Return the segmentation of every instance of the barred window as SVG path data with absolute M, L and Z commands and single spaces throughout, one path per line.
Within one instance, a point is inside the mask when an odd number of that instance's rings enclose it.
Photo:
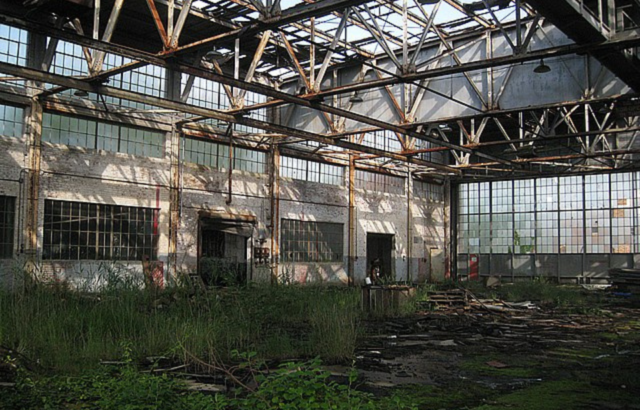
M 15 107 L 7 105 L 0 105 L 0 135 L 19 138 L 23 136 L 23 132 L 24 112 L 23 108 Z
M 15 198 L 7 196 L 0 196 L 0 258 L 11 258 L 13 254 L 14 233 L 15 213 Z
M 282 156 L 280 167 L 280 176 L 295 179 L 312 182 L 316 182 L 325 184 L 340 185 L 344 185 L 344 167 L 308 160 Z
M 163 154 L 164 142 L 165 137 L 163 133 L 90 120 L 76 117 L 65 116 L 49 113 L 43 113 L 43 128 L 42 137 L 43 141 L 83 147 L 91 149 L 97 149 L 149 157 L 161 158 Z
M 43 260 L 119 260 L 142 261 L 146 259 L 153 260 L 157 259 L 158 230 L 157 228 L 159 209 L 86 203 L 52 200 L 45 200 Z
M 218 169 L 228 169 L 229 165 L 229 148 L 228 144 L 220 144 L 215 142 L 199 139 L 185 138 L 183 155 L 186 162 L 194 163 Z M 237 147 L 233 147 L 233 169 L 265 174 L 266 154 L 260 151 Z
M 281 257 L 284 262 L 342 262 L 343 256 L 343 224 L 335 223 L 282 219 L 281 224 Z
M 385 174 L 356 170 L 355 177 L 355 184 L 356 188 L 372 191 L 384 192 L 394 194 L 405 194 L 405 178 Z

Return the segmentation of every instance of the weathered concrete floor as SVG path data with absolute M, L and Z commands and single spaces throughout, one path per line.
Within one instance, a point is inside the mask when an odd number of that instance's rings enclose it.
M 605 307 L 588 310 L 567 308 L 552 310 L 530 309 L 505 312 L 492 312 L 480 307 L 462 310 L 424 312 L 413 317 L 367 322 L 368 335 L 362 338 L 358 348 L 356 365 L 363 375 L 365 389 L 383 394 L 388 388 L 403 389 L 417 396 L 422 391 L 446 395 L 449 389 L 466 389 L 468 403 L 426 400 L 418 408 L 431 408 L 435 404 L 444 408 L 476 408 L 491 409 L 514 408 L 508 396 L 516 390 L 521 395 L 530 390 L 534 400 L 543 400 L 547 391 L 556 401 L 542 402 L 530 408 L 569 408 L 640 409 L 640 388 L 640 309 L 624 301 L 614 300 Z M 510 397 L 523 408 L 528 408 L 526 393 L 524 398 Z M 557 398 L 564 395 L 574 395 L 569 404 Z

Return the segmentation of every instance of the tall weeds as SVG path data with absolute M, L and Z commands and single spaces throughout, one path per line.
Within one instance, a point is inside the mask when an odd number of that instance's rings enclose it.
M 80 293 L 64 287 L 37 286 L 25 292 L 0 291 L 0 346 L 14 350 L 56 373 L 72 374 L 98 365 L 101 360 L 114 360 L 121 356 L 121 343 L 129 343 L 135 358 L 163 355 L 182 360 L 183 348 L 204 360 L 208 357 L 227 358 L 232 350 L 255 351 L 264 359 L 299 358 L 319 356 L 332 361 L 349 358 L 353 353 L 358 326 L 359 292 L 353 289 L 305 286 L 229 288 L 196 295 L 187 288 L 175 287 L 157 293 L 120 283 L 116 286 L 106 287 L 100 293 Z

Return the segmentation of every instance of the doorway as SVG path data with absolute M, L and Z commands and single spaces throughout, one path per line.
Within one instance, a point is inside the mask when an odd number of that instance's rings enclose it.
M 225 220 L 207 217 L 201 217 L 199 221 L 198 272 L 204 283 L 208 286 L 230 286 L 246 284 L 248 275 L 248 249 L 253 229 L 253 224 L 241 221 Z
M 394 271 L 393 257 L 394 249 L 394 234 L 367 233 L 366 243 L 367 267 L 367 276 L 371 278 L 371 273 L 374 268 L 379 268 L 379 278 L 382 282 L 394 280 L 395 276 Z

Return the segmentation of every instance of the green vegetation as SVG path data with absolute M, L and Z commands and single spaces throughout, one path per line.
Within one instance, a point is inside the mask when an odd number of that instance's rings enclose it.
M 112 360 L 120 356 L 120 344 L 131 344 L 134 359 L 162 355 L 185 361 L 184 350 L 204 360 L 228 358 L 231 351 L 256 351 L 261 358 L 278 359 L 314 357 L 320 355 L 327 361 L 351 360 L 358 334 L 359 292 L 355 289 L 306 286 L 234 288 L 214 290 L 205 294 L 193 292 L 186 288 L 173 288 L 159 293 L 126 287 L 116 287 L 97 294 L 81 294 L 66 289 L 39 286 L 22 293 L 0 292 L 0 346 L 16 351 L 45 368 L 60 374 L 76 374 L 96 367 L 101 360 Z
M 462 370 L 479 375 L 485 376 L 519 378 L 533 378 L 542 376 L 544 373 L 540 361 L 521 356 L 515 356 L 503 354 L 481 355 L 465 357 L 460 366 Z M 495 362 L 504 363 L 505 367 L 496 367 L 486 364 L 491 362 Z
M 35 409 L 166 410 L 231 410 L 258 409 L 262 410 L 279 409 L 389 410 L 418 409 L 405 399 L 396 396 L 388 398 L 376 399 L 373 395 L 355 390 L 353 386 L 357 379 L 357 372 L 353 370 L 346 385 L 331 380 L 328 372 L 321 369 L 319 359 L 306 362 L 287 362 L 271 373 L 263 373 L 260 368 L 252 368 L 256 363 L 251 360 L 243 363 L 237 368 L 245 368 L 252 377 L 256 387 L 239 388 L 229 395 L 219 393 L 208 395 L 187 390 L 185 384 L 179 380 L 139 372 L 128 358 L 126 366 L 118 369 L 103 369 L 81 377 L 62 377 L 58 376 L 31 379 L 22 374 L 15 390 L 3 396 L 0 409 Z
M 537 410 L 541 409 L 550 410 L 561 410 L 591 408 L 607 408 L 604 403 L 624 403 L 633 404 L 637 401 L 634 393 L 620 388 L 616 390 L 596 388 L 588 383 L 570 380 L 558 380 L 545 382 L 498 397 L 489 403 L 475 408 L 475 410 Z M 627 407 L 614 407 L 618 408 L 629 408 Z

